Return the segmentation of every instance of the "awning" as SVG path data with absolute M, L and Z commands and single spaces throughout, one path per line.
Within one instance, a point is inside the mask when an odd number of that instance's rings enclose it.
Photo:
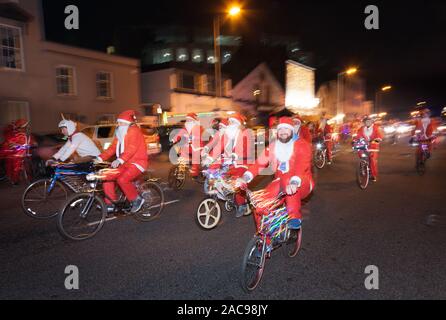
M 0 17 L 23 22 L 28 22 L 35 18 L 29 13 L 25 10 L 17 3 L 5 0 L 0 0 Z

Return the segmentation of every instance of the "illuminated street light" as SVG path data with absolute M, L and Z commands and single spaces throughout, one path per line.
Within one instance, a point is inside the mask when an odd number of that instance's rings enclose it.
M 375 100 L 374 111 L 377 113 L 381 112 L 380 111 L 380 105 L 379 107 L 380 101 L 380 94 L 381 94 L 390 90 L 394 88 L 390 85 L 388 85 L 381 88 L 381 89 L 376 91 Z
M 357 68 L 351 68 L 346 71 L 344 72 L 348 75 L 352 75 L 355 74 L 358 70 Z
M 236 16 L 240 14 L 241 10 L 242 9 L 238 6 L 234 6 L 230 8 L 228 12 L 231 17 Z
M 343 114 L 344 111 L 343 104 L 341 106 L 341 90 L 342 76 L 346 75 L 350 76 L 353 75 L 358 72 L 358 69 L 356 67 L 352 67 L 341 73 L 338 73 L 337 86 L 337 114 Z M 344 88 L 342 88 L 342 96 L 343 94 Z
M 220 34 L 221 22 L 221 15 L 217 14 L 214 18 L 213 26 L 214 32 L 214 55 L 215 59 L 213 60 L 215 68 L 215 74 L 214 79 L 215 77 L 216 105 L 216 110 L 219 110 L 219 99 L 222 95 L 221 62 Z M 227 13 L 229 17 L 235 17 L 241 14 L 242 10 L 240 6 L 232 5 L 229 9 Z

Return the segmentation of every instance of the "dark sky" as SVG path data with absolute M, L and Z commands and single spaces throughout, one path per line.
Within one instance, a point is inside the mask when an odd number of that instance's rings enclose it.
M 243 17 L 234 28 L 247 39 L 255 37 L 261 32 L 299 36 L 303 49 L 313 53 L 315 57 L 314 65 L 317 69 L 318 83 L 336 78 L 338 72 L 351 65 L 358 66 L 362 77 L 367 81 L 368 98 L 373 100 L 375 90 L 382 85 L 391 84 L 395 89 L 384 96 L 383 103 L 397 110 L 408 110 L 419 101 L 427 101 L 432 108 L 439 110 L 446 105 L 446 1 L 401 1 L 397 0 L 375 1 L 327 1 L 313 0 L 309 1 L 289 0 L 246 0 L 242 2 L 245 11 Z M 44 0 L 44 5 L 48 39 L 103 50 L 108 45 L 112 44 L 114 32 L 121 26 L 144 24 L 169 25 L 196 25 L 202 27 L 212 27 L 212 16 L 222 10 L 227 2 L 216 0 L 175 1 L 171 0 L 161 1 L 129 0 L 125 1 L 85 0 Z M 80 31 L 68 31 L 64 29 L 64 7 L 69 4 L 78 5 L 80 12 Z M 363 10 L 369 4 L 377 5 L 380 11 L 380 30 L 365 30 L 364 23 L 366 16 Z

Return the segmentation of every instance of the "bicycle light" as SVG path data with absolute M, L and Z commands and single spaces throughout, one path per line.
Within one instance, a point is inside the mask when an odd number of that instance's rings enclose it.
M 97 175 L 95 173 L 91 173 L 87 175 L 86 178 L 87 181 L 95 181 L 97 179 Z
M 322 143 L 321 145 L 320 143 L 316 145 L 317 149 L 322 149 Z

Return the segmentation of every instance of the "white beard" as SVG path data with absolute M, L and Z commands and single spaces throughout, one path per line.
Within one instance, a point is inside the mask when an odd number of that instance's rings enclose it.
M 195 125 L 195 123 L 193 122 L 186 122 L 185 127 L 189 134 L 190 133 L 191 133 L 192 130 Z
M 370 128 L 364 127 L 364 134 L 370 141 L 370 138 L 373 133 L 373 125 L 369 127 Z
M 276 142 L 275 147 L 275 154 L 276 158 L 280 163 L 287 162 L 290 160 L 293 154 L 294 148 L 294 142 L 296 142 L 292 139 L 287 143 L 283 143 L 279 141 Z
M 129 128 L 129 126 L 118 126 L 116 130 L 116 136 L 118 140 L 118 143 L 116 153 L 117 157 L 119 157 L 124 151 L 125 147 L 124 143 L 125 139 L 125 137 Z
M 236 137 L 239 131 L 239 126 L 237 125 L 231 125 L 226 128 L 225 133 L 229 139 L 230 140 L 234 140 Z
M 421 122 L 422 122 L 423 127 L 426 129 L 429 124 L 430 124 L 431 120 L 430 118 L 423 118 Z

